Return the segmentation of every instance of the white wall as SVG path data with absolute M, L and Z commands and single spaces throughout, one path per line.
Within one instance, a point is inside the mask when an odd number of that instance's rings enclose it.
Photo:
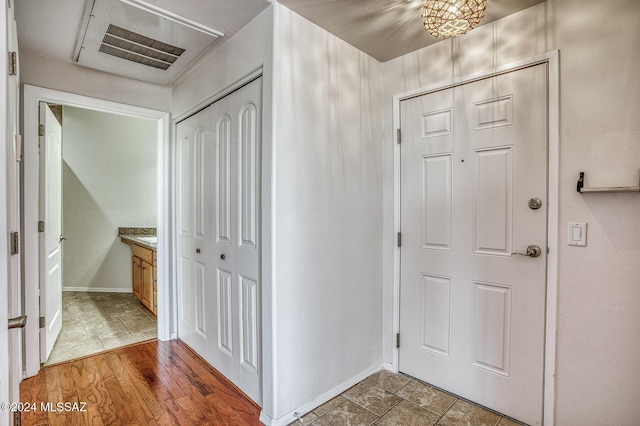
M 143 82 L 60 61 L 28 51 L 20 51 L 21 69 L 21 79 L 22 83 L 105 100 L 167 112 L 171 111 L 171 88 Z
M 121 242 L 117 236 L 119 227 L 156 227 L 157 203 L 157 126 L 155 121 L 70 107 L 63 107 L 63 231 L 67 239 L 64 244 L 63 261 L 63 287 L 95 289 L 114 291 L 131 291 L 131 251 L 129 246 Z
M 281 417 L 304 404 L 338 389 L 382 367 L 382 258 L 382 109 L 381 64 L 377 61 L 280 5 L 276 5 L 274 31 L 274 211 L 275 234 L 274 239 L 275 272 L 273 305 L 275 336 L 275 417 Z
M 640 303 L 640 194 L 578 194 L 575 189 L 578 172 L 587 172 L 587 186 L 638 185 L 640 167 L 640 3 L 636 0 L 619 0 L 604 2 L 572 0 L 550 0 L 528 10 L 476 29 L 465 36 L 442 42 L 384 63 L 385 171 L 393 170 L 392 95 L 446 81 L 556 49 L 560 50 L 561 74 L 560 91 L 560 222 L 556 420 L 556 425 L 636 425 L 640 415 L 640 319 L 637 307 Z M 384 325 L 387 335 L 391 337 L 393 265 L 393 175 L 386 172 L 384 183 Z M 588 221 L 588 246 L 584 248 L 566 246 L 567 221 Z M 391 363 L 392 353 L 391 339 L 385 339 L 384 360 Z

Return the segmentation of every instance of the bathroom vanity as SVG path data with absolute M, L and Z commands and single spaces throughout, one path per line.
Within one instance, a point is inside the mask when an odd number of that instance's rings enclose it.
M 120 228 L 119 236 L 122 242 L 130 246 L 132 254 L 132 293 L 139 299 L 141 303 L 155 315 L 157 315 L 157 238 L 154 228 Z

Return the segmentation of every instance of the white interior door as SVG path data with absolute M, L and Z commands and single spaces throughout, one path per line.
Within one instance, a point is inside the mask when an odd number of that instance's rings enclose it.
M 46 362 L 52 350 L 62 326 L 62 153 L 62 127 L 46 103 L 40 102 L 40 123 L 41 127 L 40 146 L 40 219 L 45 222 L 44 232 L 40 234 L 40 306 L 41 314 L 45 319 L 45 326 L 41 331 L 41 363 Z
M 7 176 L 8 225 L 11 232 L 21 231 L 21 206 L 20 199 L 22 152 L 22 141 L 19 132 L 19 107 L 20 91 L 19 66 L 16 66 L 16 74 L 7 77 L 7 123 L 6 134 L 8 159 L 7 164 L 8 171 Z M 19 401 L 19 384 L 22 379 L 22 353 L 23 329 L 14 329 L 9 332 L 9 365 L 10 391 L 9 400 L 15 402 Z M 10 270 L 8 294 L 7 301 L 9 318 L 19 317 L 23 315 L 22 302 L 23 298 L 21 286 L 21 256 L 24 248 L 19 247 L 19 253 L 10 256 Z M 7 34 L 9 51 L 18 54 L 18 45 L 16 23 L 14 19 L 14 3 L 10 2 L 7 12 L 7 19 L 8 29 Z M 30 322 L 37 320 L 29 318 Z M 19 246 L 23 245 L 19 241 Z
M 400 371 L 530 424 L 542 424 L 545 291 L 546 285 L 547 182 L 547 65 L 539 65 L 401 102 L 401 226 L 402 230 L 400 318 L 401 346 L 399 352 Z M 529 245 L 538 245 L 542 251 L 538 257 L 520 256 L 512 253 L 526 251 Z M 528 205 L 531 199 L 538 199 L 542 206 L 536 210 Z
M 260 351 L 260 270 L 259 266 L 260 204 L 260 131 L 261 79 L 257 79 L 177 125 L 178 155 L 178 239 L 179 337 L 188 344 L 257 403 L 261 403 Z

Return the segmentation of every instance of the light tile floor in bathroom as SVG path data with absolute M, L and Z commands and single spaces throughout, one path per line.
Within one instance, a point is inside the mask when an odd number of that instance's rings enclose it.
M 155 316 L 143 306 L 132 293 L 107 293 L 63 292 L 62 299 L 63 310 L 62 319 L 63 323 L 61 331 L 46 365 L 52 364 L 151 339 L 157 338 L 157 321 Z
M 482 407 L 464 400 L 404 375 L 383 370 L 374 374 L 352 388 L 302 417 L 302 422 L 296 421 L 291 426 L 311 425 L 316 426 L 433 426 L 518 426 L 522 424 Z

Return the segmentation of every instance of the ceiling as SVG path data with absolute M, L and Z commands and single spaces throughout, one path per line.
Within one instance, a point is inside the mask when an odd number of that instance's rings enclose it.
M 171 75 L 119 58 L 113 58 L 105 65 L 98 54 L 91 56 L 75 48 L 81 44 L 88 49 L 92 28 L 98 28 L 93 38 L 101 40 L 104 35 L 105 22 L 118 19 L 125 23 L 118 25 L 130 30 L 137 31 L 126 27 L 125 17 L 129 17 L 130 26 L 134 27 L 143 21 L 149 22 L 150 28 L 166 26 L 166 19 L 156 17 L 150 19 L 150 14 L 125 4 L 119 0 L 16 0 L 16 16 L 20 49 L 29 51 L 67 62 L 77 62 L 79 52 L 80 64 L 105 71 L 159 84 L 171 85 L 190 64 L 202 53 L 226 41 L 269 5 L 272 0 L 144 0 L 149 4 L 221 32 L 225 36 L 204 38 L 201 33 L 193 35 L 198 39 L 199 52 L 189 50 L 197 43 L 176 38 L 174 30 L 163 31 L 187 46 L 182 46 L 190 53 L 170 67 Z M 439 41 L 424 30 L 420 17 L 421 0 L 278 0 L 278 2 L 380 61 L 389 60 Z M 481 25 L 535 5 L 544 0 L 488 0 L 487 11 Z M 95 16 L 85 18 L 85 10 L 92 11 L 95 3 L 96 11 L 109 15 L 100 25 L 96 25 Z M 171 44 L 171 40 L 161 40 L 162 33 L 155 33 L 152 38 Z

